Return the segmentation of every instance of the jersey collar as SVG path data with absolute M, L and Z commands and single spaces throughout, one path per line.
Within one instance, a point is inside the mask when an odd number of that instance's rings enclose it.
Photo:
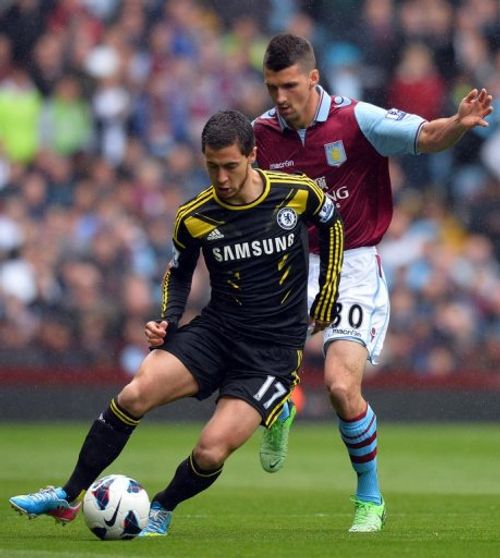
M 329 114 L 330 109 L 331 105 L 331 97 L 319 83 L 316 87 L 316 89 L 320 95 L 320 98 L 314 118 L 309 127 L 319 122 L 325 122 Z M 281 128 L 283 130 L 287 128 L 291 129 L 291 127 L 287 124 L 285 120 L 279 113 L 277 109 L 275 109 L 276 114 Z
M 257 199 L 247 204 L 236 205 L 227 203 L 220 199 L 217 195 L 215 189 L 212 184 L 211 186 L 213 194 L 215 200 L 218 204 L 226 209 L 236 211 L 248 210 L 258 205 L 266 199 L 270 191 L 271 187 L 268 175 L 257 168 L 256 169 L 263 181 L 264 188 L 262 192 Z

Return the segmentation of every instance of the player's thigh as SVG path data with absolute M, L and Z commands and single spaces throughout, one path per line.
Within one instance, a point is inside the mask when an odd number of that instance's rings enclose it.
M 144 359 L 135 377 L 122 391 L 118 397 L 118 402 L 129 410 L 133 407 L 137 410 L 141 409 L 140 414 L 143 414 L 151 409 L 178 399 L 196 394 L 198 390 L 198 385 L 192 374 L 178 358 L 165 350 L 153 350 Z
M 328 344 L 326 351 L 324 375 L 325 373 L 325 384 L 330 390 L 339 389 L 343 389 L 347 391 L 354 389 L 359 389 L 361 385 L 367 358 L 367 350 L 365 346 L 353 341 L 339 339 Z
M 236 341 L 234 347 L 231 370 L 226 375 L 220 387 L 220 397 L 231 397 L 243 400 L 258 411 L 261 417 L 261 424 L 266 427 L 270 427 L 281 412 L 293 389 L 299 381 L 299 372 L 302 362 L 303 353 L 302 349 L 281 346 L 270 344 L 249 343 L 242 341 Z
M 261 423 L 261 416 L 259 412 L 245 401 L 240 399 L 229 397 L 223 397 L 218 400 L 215 411 L 211 418 L 205 426 L 201 434 L 195 451 L 213 451 L 219 453 L 223 461 L 230 453 L 245 443 L 252 435 Z
M 187 324 L 178 329 L 173 336 L 168 336 L 161 348 L 174 356 L 185 365 L 197 382 L 198 390 L 195 395 L 197 399 L 202 400 L 207 398 L 218 389 L 230 364 L 232 348 L 232 342 L 225 332 L 221 330 L 220 325 L 209 316 L 197 316 Z

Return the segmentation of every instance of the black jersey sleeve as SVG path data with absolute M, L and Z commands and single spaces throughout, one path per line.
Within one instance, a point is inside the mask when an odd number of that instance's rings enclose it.
M 173 240 L 173 256 L 164 275 L 162 283 L 162 300 L 161 317 L 171 324 L 176 325 L 183 314 L 191 287 L 193 273 L 197 263 L 200 251 L 200 247 L 199 242 L 190 235 L 181 218 L 178 213 L 175 225 Z
M 311 191 L 309 196 L 308 209 L 311 215 L 311 222 L 317 227 L 320 249 L 320 265 L 319 290 L 311 307 L 310 313 L 311 319 L 327 322 L 332 322 L 334 315 L 335 305 L 338 295 L 338 288 L 343 260 L 344 240 L 344 233 L 342 220 L 333 200 L 318 187 L 312 180 Z

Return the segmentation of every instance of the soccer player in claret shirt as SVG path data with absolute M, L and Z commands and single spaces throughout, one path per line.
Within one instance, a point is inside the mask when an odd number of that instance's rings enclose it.
M 313 48 L 307 40 L 291 34 L 280 34 L 271 40 L 265 53 L 263 67 L 265 85 L 275 106 L 253 122 L 257 143 L 257 161 L 260 168 L 289 172 L 302 172 L 311 177 L 335 202 L 343 219 L 345 230 L 345 254 L 335 318 L 324 331 L 325 383 L 338 418 L 340 433 L 357 476 L 357 490 L 354 498 L 355 512 L 351 532 L 379 531 L 385 522 L 385 505 L 379 487 L 377 472 L 377 416 L 362 395 L 361 386 L 367 359 L 375 364 L 381 352 L 389 320 L 389 296 L 377 247 L 391 221 L 393 208 L 387 156 L 438 152 L 454 145 L 466 131 L 476 126 L 488 126 L 484 118 L 492 112 L 492 97 L 484 90 L 472 90 L 461 102 L 455 115 L 430 121 L 394 108 L 388 110 L 341 96 L 331 96 L 320 86 Z M 289 429 L 296 410 L 288 405 L 271 430 L 264 433 L 260 454 L 262 466 L 269 472 L 277 471 L 283 465 L 286 455 Z M 311 229 L 310 296 L 316 293 L 318 264 L 316 231 Z
M 30 517 L 47 514 L 65 523 L 73 520 L 79 510 L 78 497 L 119 455 L 144 414 L 156 407 L 184 397 L 206 398 L 218 390 L 216 407 L 190 456 L 179 465 L 169 485 L 153 497 L 148 523 L 139 536 L 167 535 L 173 511 L 179 503 L 208 488 L 218 477 L 228 456 L 244 443 L 260 425 L 270 427 L 280 413 L 297 381 L 308 326 L 320 330 L 332 320 L 343 254 L 343 227 L 334 202 L 307 176 L 257 170 L 252 167 L 256 157 L 255 140 L 251 123 L 238 111 L 221 111 L 208 120 L 202 133 L 202 148 L 212 185 L 178 209 L 173 233 L 174 255 L 164 278 L 161 320 L 146 323 L 146 334 L 152 350 L 145 358 L 137 374 L 93 423 L 82 446 L 75 469 L 66 483 L 60 488 L 49 487 L 36 493 L 11 497 L 10 502 L 14 508 Z M 201 250 L 210 275 L 211 299 L 201 314 L 186 325 L 178 327 L 190 289 L 191 280 Z M 307 228 L 311 223 L 318 227 L 320 258 L 319 291 L 307 318 Z

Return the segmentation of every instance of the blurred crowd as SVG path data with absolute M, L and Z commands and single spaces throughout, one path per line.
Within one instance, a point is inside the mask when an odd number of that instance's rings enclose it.
M 208 184 L 200 153 L 200 131 L 207 118 L 220 108 L 238 108 L 252 119 L 270 106 L 261 75 L 262 55 L 271 35 L 287 30 L 308 37 L 316 47 L 323 85 L 333 93 L 417 113 L 429 119 L 452 114 L 465 93 L 473 87 L 486 87 L 495 97 L 496 110 L 489 119 L 490 127 L 471 131 L 454 149 L 437 155 L 393 159 L 391 165 L 396 208 L 392 224 L 380 248 L 392 294 L 392 317 L 382 362 L 373 373 L 396 371 L 424 375 L 447 375 L 462 370 L 500 372 L 500 3 L 492 0 L 5 0 L 0 3 L 0 368 L 101 369 L 117 368 L 132 374 L 146 352 L 144 322 L 158 316 L 161 278 L 171 254 L 171 227 L 177 206 Z M 194 315 L 209 297 L 206 271 L 200 263 L 195 276 L 186 319 Z M 321 363 L 320 339 L 310 341 L 306 361 L 311 366 Z

